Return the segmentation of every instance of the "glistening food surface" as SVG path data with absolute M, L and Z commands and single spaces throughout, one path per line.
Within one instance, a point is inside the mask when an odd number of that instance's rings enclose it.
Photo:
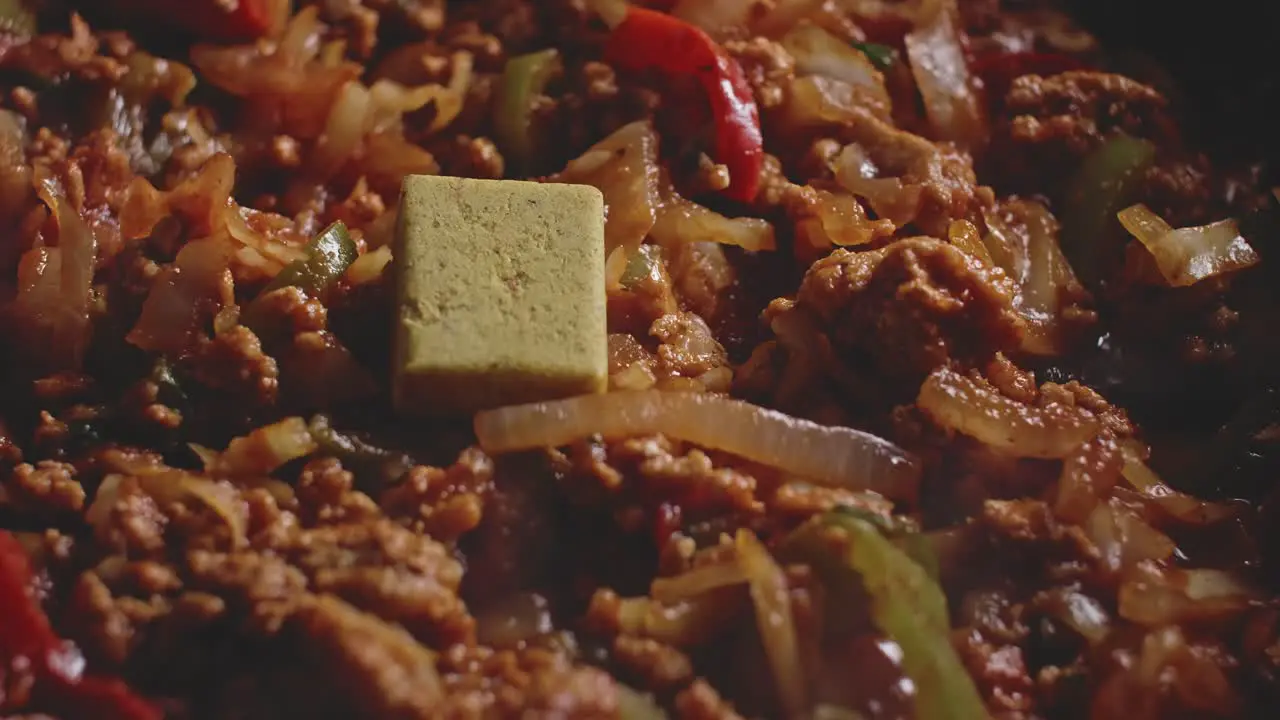
M 65 718 L 919 718 L 1266 718 L 1280 703 L 1276 380 L 1274 195 L 1264 168 L 1208 157 L 1186 131 L 1177 85 L 1033 3 L 847 0 L 687 0 L 627 4 L 584 0 L 216 2 L 0 2 L 0 283 L 4 340 L 0 345 L 0 716 Z M 432 422 L 397 418 L 389 385 L 396 207 L 402 179 L 411 173 L 592 184 L 604 194 L 610 392 Z

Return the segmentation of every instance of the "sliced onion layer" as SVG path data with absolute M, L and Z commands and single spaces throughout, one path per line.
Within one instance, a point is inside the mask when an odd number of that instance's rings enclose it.
M 712 449 L 727 452 L 830 486 L 874 491 L 897 500 L 914 500 L 921 471 L 918 461 L 901 448 L 879 437 L 850 428 L 825 426 L 733 399 L 706 394 L 646 391 L 583 396 L 562 400 L 509 407 L 478 413 L 474 427 L 481 446 L 486 452 L 499 453 L 560 446 L 596 434 L 616 438 L 657 433 Z
M 1120 211 L 1117 216 L 1122 224 L 1149 252 L 1165 282 L 1171 286 L 1188 286 L 1205 279 L 1241 270 L 1257 264 L 1262 259 L 1240 233 L 1237 223 L 1229 219 L 1202 226 L 1174 229 L 1145 205 L 1139 204 Z
M 944 7 L 904 37 L 905 49 L 915 78 L 923 99 L 927 116 L 934 132 L 939 139 L 950 140 L 970 149 L 980 146 L 986 139 L 985 119 L 977 94 L 974 90 L 964 50 L 961 45 L 961 32 L 957 26 L 957 11 L 952 7 Z
M 1052 404 L 1042 407 L 1026 405 L 1005 396 L 989 385 L 944 367 L 934 372 L 923 384 L 917 401 L 920 408 L 942 426 L 972 437 L 994 449 L 1020 457 L 1031 458 L 1063 459 L 1098 433 L 1099 425 L 1096 416 L 1084 409 L 1060 404 Z

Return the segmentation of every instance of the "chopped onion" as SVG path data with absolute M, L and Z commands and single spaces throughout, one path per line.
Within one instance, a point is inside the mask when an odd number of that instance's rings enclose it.
M 763 219 L 745 217 L 729 218 L 673 193 L 664 202 L 650 233 L 655 242 L 666 247 L 672 247 L 682 243 L 711 241 L 729 245 L 735 245 L 753 252 L 777 249 L 773 226 Z
M 1260 257 L 1240 233 L 1237 223 L 1229 219 L 1202 226 L 1174 229 L 1145 205 L 1139 204 L 1120 211 L 1117 216 L 1122 224 L 1149 252 L 1166 283 L 1171 286 L 1188 286 L 1205 279 L 1244 269 L 1260 263 Z
M 904 184 L 900 178 L 892 177 L 877 178 L 878 169 L 859 145 L 852 143 L 845 146 L 835 160 L 832 167 L 837 182 L 849 192 L 866 199 L 878 216 L 889 220 L 900 228 L 914 221 L 920 210 L 923 188 L 917 184 Z
M 1119 614 L 1128 620 L 1151 627 L 1217 619 L 1234 615 L 1247 609 L 1260 599 L 1258 591 L 1228 572 L 1210 569 L 1161 569 L 1151 565 L 1144 565 L 1121 585 L 1119 593 Z
M 851 195 L 806 186 L 787 209 L 795 220 L 796 243 L 820 251 L 826 251 L 833 246 L 854 246 L 867 244 L 877 239 L 892 236 L 894 229 L 892 221 L 885 219 L 871 220 L 860 203 Z
M 130 343 L 146 351 L 176 354 L 188 349 L 203 332 L 206 322 L 220 307 L 231 304 L 234 300 L 228 266 L 234 249 L 227 243 L 211 237 L 190 242 L 178 252 L 174 262 L 157 277 L 145 301 L 138 321 L 126 338 Z
M 814 75 L 829 78 L 849 85 L 862 105 L 882 118 L 890 118 L 892 111 L 892 101 L 885 85 L 884 77 L 864 54 L 820 27 L 807 22 L 801 22 L 783 37 L 781 44 L 795 59 L 797 75 Z
M 1135 443 L 1131 442 L 1122 446 L 1124 461 L 1122 472 L 1123 477 L 1148 500 L 1176 519 L 1194 525 L 1210 525 L 1230 519 L 1240 514 L 1237 508 L 1225 503 L 1215 503 L 1201 500 L 1180 492 L 1165 484 L 1153 470 L 1144 462 L 1142 449 Z
M 838 127 L 847 124 L 856 116 L 859 106 L 859 96 L 855 87 L 844 82 L 823 76 L 796 76 L 788 82 L 786 100 L 780 116 L 780 123 L 786 130 L 794 132 L 811 132 L 821 129 Z
M 856 490 L 871 490 L 897 500 L 915 500 L 921 468 L 917 460 L 898 446 L 868 433 L 842 427 L 828 427 L 739 401 L 713 395 L 648 391 L 582 396 L 565 400 L 509 407 L 478 413 L 474 426 L 481 445 L 487 452 L 496 453 L 560 446 L 598 433 L 610 438 L 660 433 L 712 449 L 728 452 L 824 484 Z
M 651 122 L 638 121 L 622 127 L 598 143 L 581 156 L 569 162 L 564 171 L 552 177 L 550 181 L 593 185 L 603 192 L 607 213 L 605 227 L 606 257 L 621 247 L 624 254 L 620 263 L 615 263 L 607 279 L 609 286 L 616 286 L 626 266 L 626 259 L 637 250 L 656 222 L 660 201 L 659 190 L 658 139 Z
M 1006 397 L 986 382 L 977 380 L 943 367 L 930 375 L 921 388 L 917 401 L 920 408 L 942 426 L 972 437 L 994 449 L 1020 457 L 1063 459 L 1097 434 L 1099 427 L 1098 419 L 1087 410 L 1055 403 L 1041 407 L 1030 406 Z
M 122 483 L 132 479 L 143 492 L 162 505 L 194 499 L 214 513 L 228 528 L 233 548 L 243 547 L 246 543 L 246 512 L 233 487 L 156 463 L 141 474 L 131 475 L 112 473 L 105 477 L 85 514 L 86 521 L 98 534 L 105 534 L 119 498 Z
M 912 71 L 920 90 L 931 127 L 938 138 L 952 141 L 965 148 L 974 149 L 984 144 L 986 136 L 985 117 L 977 94 L 973 88 L 964 50 L 961 46 L 961 31 L 957 25 L 957 12 L 951 2 L 944 7 L 905 36 L 904 43 Z
M 35 247 L 21 255 L 18 270 L 18 288 L 11 309 L 20 333 L 17 343 L 25 355 L 44 371 L 78 370 L 88 345 L 90 329 L 89 307 L 97 255 L 97 241 L 86 222 L 66 198 L 60 185 L 51 178 L 42 178 L 37 185 L 37 194 L 48 208 L 57 224 L 57 248 Z
M 317 445 L 304 420 L 299 417 L 290 417 L 273 424 L 257 428 L 245 436 L 234 438 L 223 453 L 219 455 L 216 465 L 209 470 L 213 474 L 229 477 L 266 475 L 287 462 L 311 454 L 317 449 Z
M 980 260 L 988 266 L 995 267 L 994 261 L 986 246 L 982 241 L 981 236 L 977 228 L 973 223 L 966 220 L 953 220 L 948 230 L 948 238 L 951 243 L 966 253 Z
M 1116 499 L 1096 505 L 1083 525 L 1085 534 L 1098 550 L 1102 566 L 1109 572 L 1116 573 L 1131 568 L 1144 561 L 1169 559 L 1177 548 L 1171 539 L 1153 528 L 1131 510 Z
M 1091 645 L 1097 645 L 1107 638 L 1111 630 L 1111 621 L 1108 613 L 1099 601 L 1076 590 L 1068 589 L 1055 589 L 1049 591 L 1044 602 L 1046 609 L 1052 616 L 1077 632 Z
M 355 286 L 372 283 L 379 279 L 392 260 L 392 251 L 390 247 L 384 245 L 370 251 L 358 257 L 346 271 L 345 278 L 350 285 Z
M 756 615 L 757 627 L 770 664 L 780 704 L 787 717 L 796 717 L 808 707 L 806 680 L 801 658 L 786 576 L 751 530 L 739 529 L 735 538 L 738 561 L 747 577 Z

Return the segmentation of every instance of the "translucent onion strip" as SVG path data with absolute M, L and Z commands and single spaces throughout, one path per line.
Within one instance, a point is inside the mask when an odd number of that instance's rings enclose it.
M 877 436 L 848 428 L 825 426 L 736 400 L 713 395 L 654 391 L 641 391 L 582 396 L 564 400 L 508 407 L 479 413 L 475 419 L 475 430 L 482 448 L 491 454 L 559 446 L 596 434 L 614 438 L 660 433 L 710 449 L 725 451 L 830 486 L 878 492 L 896 500 L 915 500 L 921 469 L 917 460 L 899 447 Z

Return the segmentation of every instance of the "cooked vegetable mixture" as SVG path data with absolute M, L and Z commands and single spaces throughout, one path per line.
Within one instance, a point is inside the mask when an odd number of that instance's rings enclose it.
M 1280 356 L 1276 294 L 1280 196 L 1244 129 L 1219 144 L 1205 126 L 1199 96 L 1130 48 L 1104 46 L 1050 3 L 1012 0 L 0 0 L 0 717 L 61 719 L 536 718 L 871 720 L 1267 718 L 1280 706 Z M 440 376 L 409 394 L 393 378 L 398 279 L 414 276 L 422 312 L 501 320 L 468 333 L 438 332 L 413 346 L 413 368 L 466 368 L 465 384 Z M 547 199 L 574 196 L 554 238 L 518 197 L 440 191 L 407 212 L 418 244 L 396 243 L 406 176 L 537 180 Z M 575 357 L 584 379 L 552 397 L 484 373 L 508 329 L 541 353 L 506 358 L 547 373 L 539 357 Z M 475 282 L 448 257 L 471 257 L 487 274 Z M 507 402 L 466 405 L 458 396 L 498 391 Z M 575 394 L 601 383 L 599 350 L 607 349 L 607 392 Z M 423 188 L 482 187 L 428 178 Z

